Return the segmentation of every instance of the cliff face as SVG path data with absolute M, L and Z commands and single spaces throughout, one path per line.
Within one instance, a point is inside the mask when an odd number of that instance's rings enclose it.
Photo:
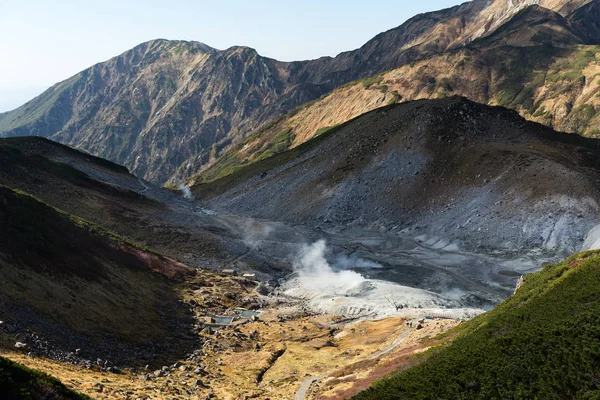
M 380 34 L 357 50 L 315 60 L 285 63 L 263 57 L 247 47 L 234 47 L 220 52 L 201 43 L 159 40 L 148 42 L 106 62 L 98 64 L 57 85 L 14 111 L 0 115 L 0 136 L 38 135 L 51 138 L 125 165 L 138 175 L 156 182 L 164 182 L 175 174 L 186 177 L 210 165 L 230 146 L 239 142 L 265 122 L 327 93 L 342 84 L 455 48 L 490 34 L 519 11 L 537 1 L 476 0 L 453 8 L 416 16 L 399 27 Z M 590 1 L 548 1 L 538 3 L 565 15 L 585 5 Z M 581 12 L 578 24 L 593 38 L 595 34 L 589 28 L 589 12 Z M 595 2 L 587 6 L 597 10 Z

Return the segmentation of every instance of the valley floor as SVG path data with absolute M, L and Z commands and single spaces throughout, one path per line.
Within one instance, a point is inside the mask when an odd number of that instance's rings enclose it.
M 84 369 L 73 365 L 27 355 L 7 348 L 0 348 L 0 355 L 27 366 L 54 375 L 70 388 L 97 399 L 161 399 L 167 396 L 172 399 L 201 399 L 214 397 L 220 399 L 279 399 L 306 398 L 298 393 L 303 382 L 311 382 L 305 386 L 307 398 L 338 399 L 359 391 L 390 370 L 411 362 L 411 356 L 420 353 L 435 342 L 433 338 L 457 325 L 457 320 L 427 320 L 420 329 L 416 329 L 418 321 L 392 317 L 376 321 L 360 320 L 343 320 L 340 316 L 310 314 L 291 304 L 281 304 L 277 307 L 264 309 L 259 320 L 225 328 L 214 334 L 202 333 L 205 345 L 187 359 L 170 366 L 154 366 L 140 370 L 124 370 L 119 373 L 101 372 L 98 368 Z M 323 377 L 313 383 L 311 377 Z

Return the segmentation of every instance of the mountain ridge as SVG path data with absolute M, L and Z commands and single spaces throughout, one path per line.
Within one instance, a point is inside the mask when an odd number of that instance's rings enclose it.
M 532 3 L 546 5 L 563 13 L 586 5 L 589 0 L 565 1 L 525 1 L 513 2 L 478 0 L 443 10 L 422 14 L 410 19 L 403 24 L 378 35 L 356 50 L 308 61 L 283 62 L 260 56 L 256 51 L 246 47 L 234 47 L 219 51 L 199 42 L 169 41 L 157 40 L 144 43 L 106 62 L 98 64 L 54 86 L 42 95 L 11 112 L 0 115 L 0 136 L 40 135 L 66 143 L 127 166 L 135 174 L 155 182 L 165 182 L 174 175 L 187 177 L 210 165 L 232 145 L 238 143 L 265 122 L 329 92 L 338 86 L 352 80 L 369 76 L 427 56 L 455 48 L 490 33 L 521 9 Z
M 432 99 L 455 95 L 460 95 L 484 104 L 504 106 L 516 110 L 524 117 L 562 131 L 594 137 L 598 136 L 597 127 L 600 89 L 597 66 L 598 45 L 584 45 L 585 40 L 576 33 L 574 27 L 558 14 L 535 5 L 522 10 L 511 20 L 487 37 L 478 39 L 461 48 L 414 62 L 369 78 L 344 84 L 319 99 L 301 106 L 283 117 L 264 125 L 189 181 L 193 184 L 208 182 L 268 156 L 296 146 L 336 125 L 386 104 L 422 99 Z
M 594 226 L 596 204 L 600 204 L 594 177 L 600 170 L 593 156 L 600 148 L 595 140 L 556 132 L 542 125 L 524 120 L 514 111 L 479 104 L 460 97 L 449 97 L 445 99 L 413 101 L 380 108 L 346 122 L 290 150 L 260 161 L 210 183 L 193 186 L 191 191 L 210 207 L 252 217 L 328 227 L 342 225 L 400 233 L 406 229 L 416 236 L 443 238 L 471 251 L 486 248 L 491 253 L 530 249 L 557 251 L 564 255 L 571 254 L 583 244 L 583 234 Z M 552 217 L 540 212 L 563 195 L 572 199 Z M 507 172 L 514 168 L 518 168 L 518 175 Z M 573 227 L 586 224 L 572 232 L 567 226 Z

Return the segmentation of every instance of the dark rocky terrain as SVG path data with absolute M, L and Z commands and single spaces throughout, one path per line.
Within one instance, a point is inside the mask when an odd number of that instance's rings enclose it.
M 195 194 L 213 208 L 253 217 L 316 225 L 323 228 L 349 226 L 416 236 L 423 235 L 423 240 L 438 240 L 448 246 L 492 253 L 496 251 L 517 254 L 536 249 L 556 255 L 570 253 L 580 248 L 588 232 L 598 223 L 600 146 L 596 140 L 558 133 L 542 125 L 526 121 L 513 111 L 480 105 L 458 97 L 434 101 L 426 100 L 384 107 L 348 122 L 294 149 L 250 166 L 222 179 L 192 188 Z
M 162 184 L 174 175 L 189 177 L 213 162 L 232 144 L 238 143 L 264 123 L 326 93 L 349 81 L 370 76 L 431 55 L 458 48 L 495 31 L 520 10 L 535 2 L 557 12 L 558 19 L 574 18 L 578 30 L 571 35 L 581 42 L 596 42 L 593 13 L 597 6 L 587 0 L 503 1 L 478 0 L 448 9 L 416 16 L 400 26 L 380 34 L 357 50 L 315 60 L 286 63 L 262 57 L 254 49 L 239 47 L 218 51 L 201 43 L 159 40 L 148 42 L 106 62 L 98 64 L 53 87 L 40 96 L 12 112 L 0 114 L 0 136 L 39 135 L 72 145 L 129 167 L 137 176 Z M 588 3 L 584 11 L 576 11 Z M 586 31 L 581 38 L 578 31 Z

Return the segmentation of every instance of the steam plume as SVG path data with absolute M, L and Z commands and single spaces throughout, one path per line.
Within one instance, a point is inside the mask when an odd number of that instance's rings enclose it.
M 182 180 L 177 177 L 174 180 L 178 187 L 178 188 L 182 193 L 184 198 L 187 199 L 192 200 L 193 196 L 190 188 L 184 184 Z
M 321 293 L 325 292 L 342 294 L 366 281 L 363 276 L 353 271 L 347 270 L 335 272 L 325 258 L 326 243 L 324 240 L 320 240 L 311 245 L 303 245 L 300 250 L 294 263 L 294 267 L 298 275 L 300 285 L 306 290 Z
M 250 219 L 244 222 L 241 226 L 243 233 L 243 239 L 245 244 L 254 250 L 258 248 L 261 242 L 267 239 L 271 233 L 276 229 L 270 224 L 265 222 L 253 220 Z

